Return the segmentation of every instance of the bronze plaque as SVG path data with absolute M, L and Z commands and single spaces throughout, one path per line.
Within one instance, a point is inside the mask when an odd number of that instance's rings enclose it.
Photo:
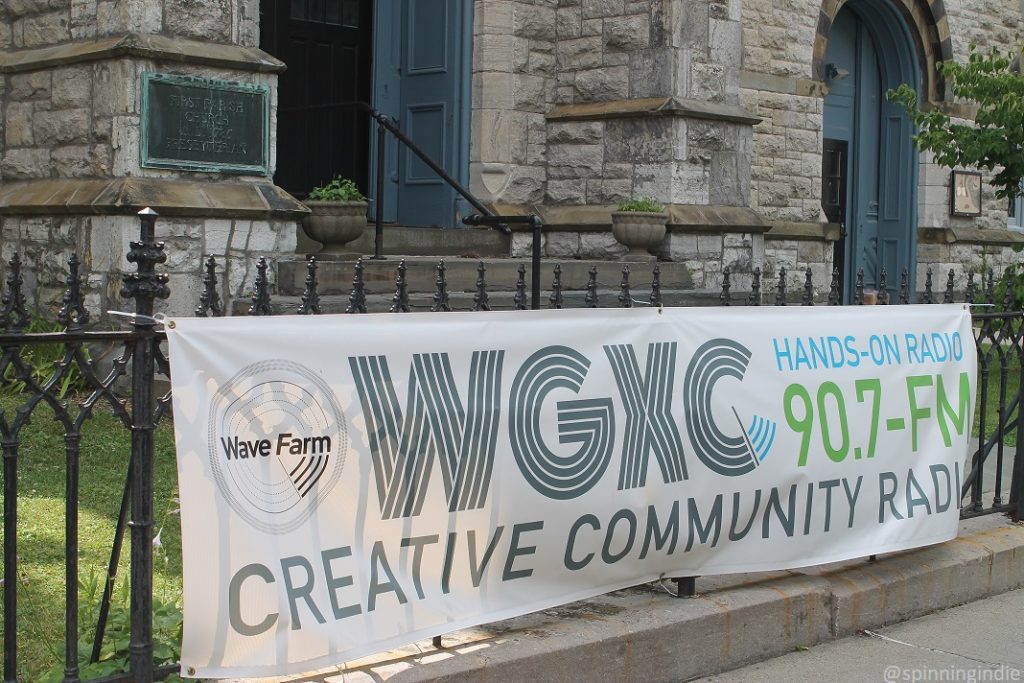
M 150 167 L 225 173 L 269 174 L 269 90 L 268 86 L 147 72 L 142 76 L 141 165 Z

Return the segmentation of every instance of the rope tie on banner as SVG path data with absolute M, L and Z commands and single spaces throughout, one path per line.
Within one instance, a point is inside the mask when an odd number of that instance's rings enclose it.
M 175 325 L 173 321 L 169 321 L 164 313 L 158 313 L 153 316 L 149 316 L 141 314 L 121 311 L 109 310 L 106 313 L 116 319 L 122 319 L 131 324 L 138 324 L 138 322 L 148 323 L 154 325 L 165 328 L 174 329 Z

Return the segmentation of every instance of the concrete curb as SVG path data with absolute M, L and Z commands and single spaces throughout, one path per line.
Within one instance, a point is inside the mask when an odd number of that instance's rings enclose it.
M 581 681 L 652 682 L 683 681 L 722 672 L 868 629 L 880 627 L 1024 586 L 1024 525 L 1013 525 L 1000 515 L 962 522 L 959 538 L 940 545 L 880 557 L 876 562 L 861 560 L 785 572 L 698 579 L 698 597 L 679 601 L 665 594 L 658 585 L 647 585 L 445 636 L 443 649 L 437 651 L 427 642 L 315 674 L 274 680 L 296 683 L 413 683 L 424 682 L 449 683 Z

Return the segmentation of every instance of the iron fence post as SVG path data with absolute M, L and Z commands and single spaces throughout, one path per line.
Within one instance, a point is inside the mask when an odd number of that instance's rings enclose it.
M 17 590 L 18 584 L 17 563 L 17 537 L 16 528 L 18 516 L 17 499 L 18 490 L 17 481 L 17 467 L 18 441 L 5 438 L 2 445 L 3 452 L 4 490 L 4 587 L 4 654 L 3 679 L 5 683 L 17 683 Z
M 1009 496 L 1010 515 L 1015 523 L 1024 520 L 1024 400 L 1019 400 L 1017 408 L 1016 433 L 1016 441 Z M 1018 347 L 1017 358 L 1022 367 L 1018 379 L 1018 399 L 1024 399 L 1021 394 L 1024 390 L 1024 364 L 1019 345 L 1023 342 L 1019 335 L 1014 344 Z
M 155 368 L 153 316 L 154 299 L 168 297 L 167 276 L 155 273 L 155 265 L 166 260 L 162 244 L 155 241 L 156 212 L 148 208 L 140 210 L 140 241 L 131 243 L 127 260 L 136 264 L 137 273 L 125 274 L 122 296 L 135 299 L 136 316 L 133 324 L 137 337 L 133 343 L 132 362 L 132 438 L 131 464 L 133 475 L 131 498 L 131 591 L 130 598 L 131 632 L 129 648 L 130 671 L 135 683 L 151 683 L 154 675 L 152 627 L 152 532 L 154 523 L 153 504 L 153 447 L 155 399 L 152 392 Z
M 532 231 L 532 237 L 531 308 L 537 311 L 540 307 L 540 292 L 541 288 L 540 281 L 541 249 L 541 242 L 543 222 L 539 215 L 530 215 L 529 220 Z

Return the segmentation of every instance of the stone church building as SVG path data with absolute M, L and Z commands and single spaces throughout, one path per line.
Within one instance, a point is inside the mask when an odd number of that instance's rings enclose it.
M 544 250 L 551 259 L 617 258 L 625 249 L 610 236 L 610 213 L 622 199 L 651 196 L 669 208 L 668 232 L 658 257 L 685 265 L 693 289 L 714 292 L 729 266 L 736 292 L 748 287 L 755 266 L 770 280 L 784 265 L 799 284 L 808 265 L 825 288 L 835 266 L 848 297 L 859 268 L 873 287 L 883 266 L 892 288 L 905 268 L 918 292 L 930 267 L 941 284 L 951 267 L 962 289 L 967 269 L 1003 268 L 1024 238 L 1017 227 L 1024 219 L 971 172 L 955 175 L 912 148 L 910 120 L 884 94 L 901 83 L 911 84 L 929 105 L 970 120 L 972 109 L 953 100 L 935 70 L 938 61 L 966 59 L 969 45 L 1013 49 L 1023 27 L 1020 0 L 3 0 L 0 9 L 0 256 L 20 249 L 34 268 L 26 279 L 52 300 L 72 249 L 84 259 L 93 306 L 117 307 L 118 272 L 138 224 L 132 213 L 147 205 L 158 210 L 174 295 L 168 309 L 183 314 L 195 306 L 202 256 L 213 253 L 225 264 L 225 296 L 241 297 L 251 282 L 256 257 L 291 258 L 308 247 L 298 228 L 308 190 L 338 174 L 355 179 L 376 209 L 375 178 L 384 173 L 383 216 L 398 225 L 453 228 L 470 207 L 413 155 L 388 137 L 382 150 L 363 110 L 338 104 L 361 100 L 390 118 L 440 165 L 498 213 L 540 213 L 547 227 Z M 526 234 L 515 234 L 508 249 L 514 257 L 528 250 Z

